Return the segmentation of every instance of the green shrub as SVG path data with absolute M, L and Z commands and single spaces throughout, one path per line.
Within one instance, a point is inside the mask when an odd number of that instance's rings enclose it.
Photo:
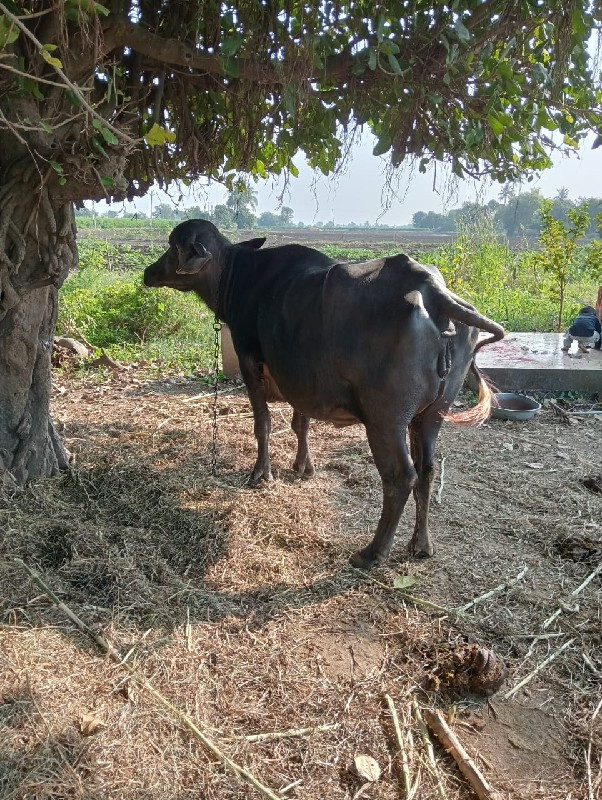
M 184 361 L 189 365 L 209 366 L 213 338 L 211 314 L 194 294 L 185 294 L 168 289 L 147 289 L 142 286 L 140 272 L 117 273 L 93 266 L 79 270 L 67 279 L 60 293 L 58 332 L 65 335 L 80 336 L 94 346 L 103 348 L 114 357 L 132 360 L 168 357 L 170 365 L 179 365 Z M 165 342 L 173 342 L 172 346 L 165 347 Z

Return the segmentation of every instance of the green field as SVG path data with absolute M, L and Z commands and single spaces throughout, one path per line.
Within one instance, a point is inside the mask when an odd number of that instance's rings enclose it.
M 89 219 L 77 220 L 81 231 L 79 242 L 80 266 L 66 281 L 60 292 L 59 334 L 81 338 L 120 361 L 142 363 L 150 373 L 165 371 L 206 372 L 210 369 L 213 335 L 211 314 L 195 296 L 167 289 L 146 291 L 141 284 L 142 270 L 163 251 L 173 222 L 168 220 L 141 220 L 97 218 L 94 229 Z M 482 225 L 466 229 L 444 243 L 408 240 L 379 240 L 373 235 L 354 234 L 354 241 L 329 242 L 308 240 L 308 233 L 299 231 L 299 239 L 320 249 L 332 257 L 346 261 L 358 261 L 404 251 L 439 267 L 449 287 L 511 331 L 551 331 L 557 328 L 558 290 L 554 276 L 547 271 L 541 257 L 541 250 L 514 250 L 494 230 Z M 562 324 L 567 325 L 582 304 L 594 302 L 601 279 L 587 262 L 587 253 L 583 248 L 577 254 L 568 272 Z M 295 230 L 287 232 L 287 240 L 294 240 Z

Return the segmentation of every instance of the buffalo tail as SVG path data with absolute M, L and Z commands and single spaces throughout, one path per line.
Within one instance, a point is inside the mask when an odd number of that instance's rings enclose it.
M 494 395 L 495 389 L 485 378 L 476 365 L 474 355 L 469 368 L 479 383 L 479 398 L 476 405 L 464 411 L 458 412 L 453 412 L 449 411 L 443 414 L 443 419 L 451 422 L 455 424 L 459 424 L 479 426 L 485 423 L 488 419 L 491 413 L 491 409 L 498 404 Z

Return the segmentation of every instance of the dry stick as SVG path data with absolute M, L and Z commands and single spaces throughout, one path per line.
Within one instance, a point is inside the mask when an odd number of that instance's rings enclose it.
M 602 698 L 593 713 L 590 724 L 590 728 L 588 746 L 586 752 L 586 766 L 588 781 L 588 788 L 589 800 L 595 800 L 596 796 L 596 787 L 592 779 L 591 761 L 593 738 L 593 733 L 595 720 L 602 707 Z M 596 784 L 599 782 L 596 779 Z
M 491 787 L 474 762 L 462 745 L 439 711 L 424 709 L 423 714 L 428 724 L 457 764 L 460 770 L 480 800 L 501 800 L 501 795 Z
M 406 592 L 391 585 L 388 585 L 374 578 L 365 571 L 355 567 L 350 567 L 350 569 L 376 585 L 389 591 L 393 591 L 401 593 L 404 599 L 421 606 L 447 614 L 451 613 L 450 609 L 447 608 L 433 602 L 417 597 Z
M 595 665 L 586 653 L 582 651 L 582 655 L 585 665 L 598 677 L 602 677 L 602 673 Z
M 568 597 L 573 598 L 579 595 L 600 572 L 602 572 L 602 561 L 574 591 Z M 544 630 L 549 627 L 554 620 L 561 614 L 564 609 L 561 607 L 556 610 L 541 626 Z
M 277 739 L 301 737 L 315 733 L 329 731 L 339 728 L 341 723 L 333 723 L 316 726 L 282 731 L 268 732 L 234 737 L 224 738 L 223 741 L 228 742 L 233 742 L 239 740 L 244 740 L 251 743 L 263 742 Z
M 509 588 L 522 580 L 528 571 L 528 567 L 524 566 L 523 568 L 515 578 L 505 582 L 495 587 L 486 593 L 475 598 L 465 605 L 453 609 L 454 612 L 458 613 L 462 613 L 477 604 Z
M 281 800 L 281 798 L 264 785 L 249 772 L 220 751 L 213 741 L 202 732 L 188 716 L 172 704 L 144 678 L 138 675 L 134 669 L 124 662 L 118 650 L 107 640 L 91 628 L 63 603 L 39 575 L 20 559 L 15 557 L 14 561 L 25 569 L 33 580 L 62 612 L 75 624 L 77 628 L 92 638 L 102 650 L 108 654 L 123 668 L 127 670 L 134 681 L 148 692 L 163 706 L 176 716 L 183 725 L 220 761 L 234 772 L 239 779 L 256 789 L 269 800 Z
M 536 666 L 535 669 L 524 678 L 514 687 L 506 693 L 503 697 L 504 700 L 508 700 L 521 688 L 529 682 L 546 666 L 554 660 L 576 640 L 573 638 L 564 643 L 557 651 L 553 653 Z
M 181 403 L 182 402 L 186 404 L 206 399 L 210 400 L 214 397 L 214 393 L 212 392 L 210 393 L 205 393 L 192 396 L 182 399 Z M 240 389 L 244 389 L 246 387 L 227 387 L 217 392 L 218 395 L 229 393 L 236 391 Z
M 447 800 L 447 796 L 442 782 L 441 775 L 436 762 L 433 746 L 429 735 L 427 726 L 422 716 L 420 708 L 416 700 L 412 700 L 412 705 L 421 733 L 425 747 L 437 784 L 437 792 L 441 800 Z
M 404 738 L 395 706 L 393 701 L 389 694 L 385 694 L 385 699 L 391 714 L 393 724 L 399 748 L 399 753 L 401 757 L 401 765 L 404 781 L 406 800 L 410 800 L 412 796 L 412 785 L 407 752 L 405 747 Z

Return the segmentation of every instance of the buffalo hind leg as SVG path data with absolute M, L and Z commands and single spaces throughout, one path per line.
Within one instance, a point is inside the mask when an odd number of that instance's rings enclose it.
M 416 481 L 416 472 L 408 453 L 406 438 L 406 426 L 397 423 L 387 428 L 380 427 L 372 429 L 366 425 L 368 439 L 377 469 L 380 475 L 383 489 L 383 507 L 374 538 L 369 545 L 352 556 L 351 563 L 356 567 L 367 569 L 385 562 L 391 550 L 396 529 L 409 495 Z
M 315 472 L 308 444 L 308 432 L 310 423 L 310 419 L 294 409 L 291 426 L 297 437 L 298 445 L 296 457 L 293 465 L 293 469 L 298 476 L 307 479 L 312 477 Z
M 269 482 L 273 480 L 269 452 L 269 438 L 271 430 L 271 419 L 269 409 L 267 404 L 260 366 L 254 362 L 241 361 L 240 365 L 243 378 L 246 385 L 253 412 L 254 422 L 254 432 L 258 447 L 258 454 L 256 462 L 248 481 L 248 486 L 255 488 L 263 481 Z
M 410 425 L 410 436 L 411 452 L 418 478 L 413 490 L 416 506 L 416 521 L 413 535 L 408 545 L 409 553 L 416 558 L 426 558 L 433 555 L 434 549 L 428 526 L 428 518 L 434 473 L 435 449 L 438 435 L 442 422 L 442 418 L 439 411 L 426 416 L 415 418 Z

